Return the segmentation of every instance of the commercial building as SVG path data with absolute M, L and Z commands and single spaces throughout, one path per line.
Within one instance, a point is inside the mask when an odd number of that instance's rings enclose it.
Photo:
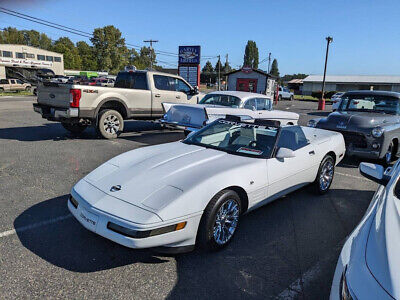
M 57 75 L 64 75 L 64 60 L 62 54 L 37 48 L 23 45 L 7 44 L 0 44 L 0 78 L 7 78 L 7 69 L 14 70 L 17 68 L 28 69 L 50 69 Z
M 276 78 L 270 74 L 267 73 L 261 70 L 247 67 L 242 68 L 225 74 L 227 77 L 227 89 L 230 90 L 242 91 L 258 93 L 265 94 L 272 97 L 274 94 L 276 87 Z
M 378 75 L 374 76 L 364 75 L 327 75 L 325 82 L 325 92 L 334 91 L 344 92 L 352 90 L 374 90 L 393 91 L 400 92 L 400 76 L 388 76 Z M 303 85 L 302 89 L 303 95 L 309 95 L 313 92 L 322 90 L 322 85 L 323 75 L 310 75 L 303 80 Z

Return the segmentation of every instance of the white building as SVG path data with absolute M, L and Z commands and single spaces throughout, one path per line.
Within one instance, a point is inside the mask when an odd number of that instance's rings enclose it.
M 37 48 L 23 45 L 7 44 L 0 44 L 0 78 L 6 78 L 6 68 L 13 68 L 36 69 L 43 69 L 43 68 L 52 70 L 56 75 L 64 75 L 64 63 L 63 54 L 58 53 Z
M 325 92 L 333 91 L 344 92 L 352 90 L 374 90 L 393 91 L 400 92 L 400 76 L 395 76 L 377 75 L 373 76 L 365 75 L 327 75 L 325 82 Z M 322 85 L 323 75 L 310 75 L 303 80 L 303 88 L 302 86 L 303 95 L 311 95 L 312 92 L 322 90 Z

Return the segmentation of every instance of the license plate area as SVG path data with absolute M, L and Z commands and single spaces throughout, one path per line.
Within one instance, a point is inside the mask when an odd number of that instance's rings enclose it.
M 82 208 L 81 208 L 78 216 L 82 224 L 87 228 L 92 231 L 95 231 L 97 226 L 98 220 L 98 216 L 94 214 L 87 211 L 86 209 Z

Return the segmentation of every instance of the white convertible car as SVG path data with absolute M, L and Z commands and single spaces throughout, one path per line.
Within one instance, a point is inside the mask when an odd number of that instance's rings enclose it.
M 230 116 L 225 119 L 219 119 L 195 133 L 191 133 L 185 140 L 181 141 L 136 149 L 120 155 L 108 161 L 87 175 L 73 187 L 68 205 L 70 211 L 84 227 L 104 237 L 131 248 L 144 248 L 164 246 L 164 251 L 178 252 L 191 250 L 196 243 L 204 248 L 215 249 L 225 246 L 232 238 L 243 214 L 255 208 L 272 201 L 305 185 L 312 183 L 319 194 L 327 192 L 333 179 L 335 165 L 341 161 L 345 152 L 345 144 L 341 134 L 314 128 L 295 126 L 275 126 L 276 122 L 259 120 L 241 121 L 239 117 Z
M 163 117 L 159 122 L 167 127 L 175 129 L 183 129 L 187 133 L 198 130 L 204 126 L 220 118 L 224 118 L 227 115 L 234 115 L 239 116 L 243 119 L 255 119 L 274 120 L 279 121 L 281 125 L 297 125 L 299 117 L 298 113 L 278 110 L 273 110 L 273 102 L 271 98 L 265 95 L 255 93 L 236 91 L 220 91 L 207 94 L 198 104 L 166 103 L 162 103 L 163 109 L 165 113 Z
M 382 166 L 369 163 L 360 163 L 360 172 L 366 177 L 380 184 L 362 220 L 348 238 L 344 245 L 339 258 L 335 272 L 330 295 L 330 300 L 349 299 L 400 299 L 400 173 L 400 159 L 393 167 L 385 170 Z

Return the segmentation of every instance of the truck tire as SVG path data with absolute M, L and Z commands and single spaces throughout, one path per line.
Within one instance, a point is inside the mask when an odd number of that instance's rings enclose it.
M 103 138 L 109 139 L 113 139 L 118 137 L 119 135 L 123 130 L 124 125 L 124 121 L 122 116 L 118 111 L 111 109 L 105 109 L 107 110 L 102 110 L 99 115 L 97 129 L 100 134 Z
M 79 134 L 83 132 L 87 127 L 88 126 L 77 123 L 70 123 L 62 122 L 61 125 L 68 131 L 74 134 Z

